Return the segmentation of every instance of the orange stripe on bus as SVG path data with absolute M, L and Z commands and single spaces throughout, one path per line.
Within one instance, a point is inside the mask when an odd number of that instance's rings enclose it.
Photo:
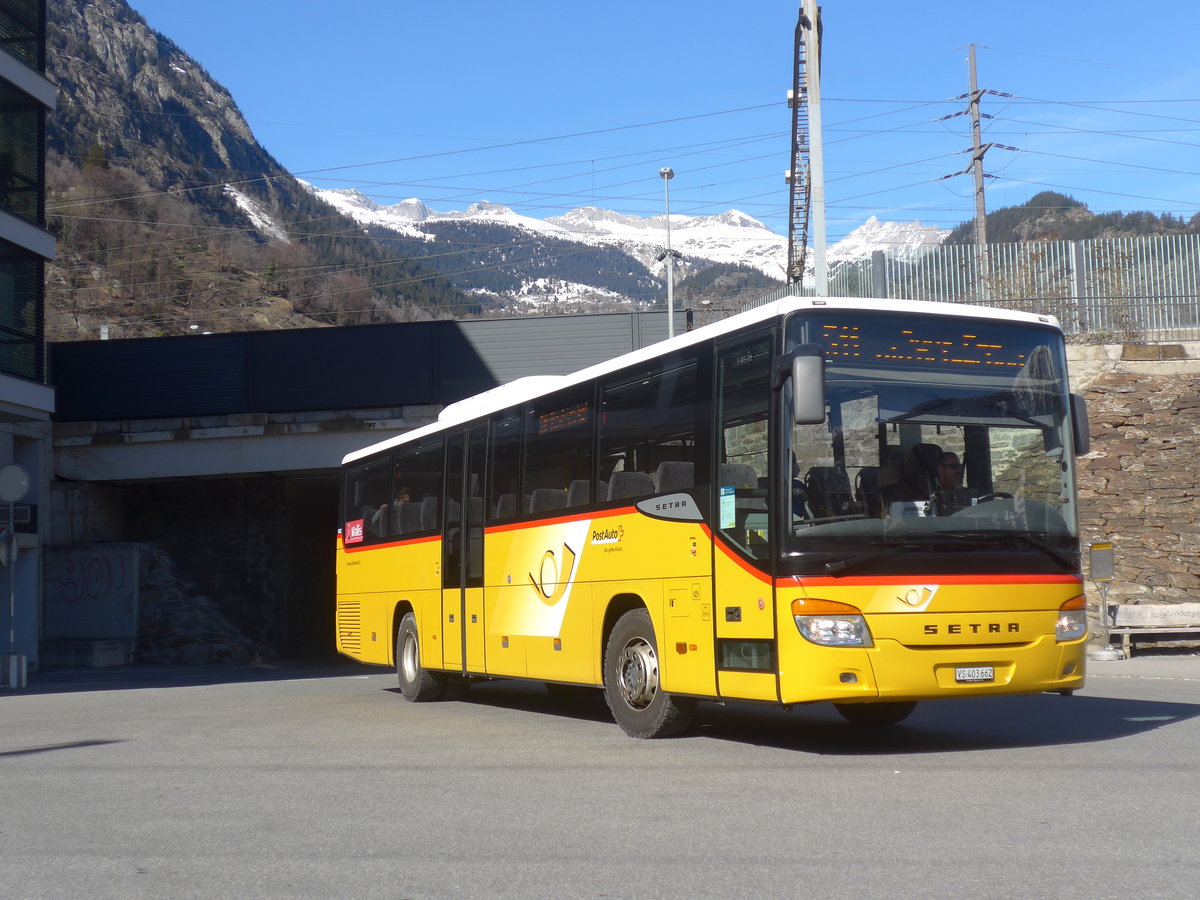
M 367 544 L 351 546 L 344 546 L 339 539 L 339 545 L 348 553 L 353 553 L 371 550 L 404 546 L 409 546 L 427 542 L 436 541 L 441 539 L 441 534 L 419 537 L 409 539 Z
M 583 512 L 549 518 L 522 521 L 500 525 L 489 526 L 485 531 L 486 534 L 496 534 L 544 526 L 591 519 L 592 520 L 630 514 L 637 510 L 634 506 L 590 512 Z
M 943 585 L 955 584 L 960 585 L 1045 584 L 1082 584 L 1082 577 L 1075 575 L 1025 574 L 996 574 L 949 575 L 945 574 L 921 574 L 874 576 L 848 576 L 844 577 L 822 576 L 788 576 L 777 581 L 777 586 L 781 587 L 799 582 L 805 586 L 818 587 L 841 586 L 863 586 L 908 584 L 927 582 Z

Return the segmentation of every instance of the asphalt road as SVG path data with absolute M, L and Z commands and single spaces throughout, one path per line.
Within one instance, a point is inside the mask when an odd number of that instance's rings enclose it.
M 1088 689 L 1072 698 L 1053 695 L 925 704 L 898 729 L 862 730 L 843 723 L 830 706 L 793 709 L 704 705 L 698 728 L 678 740 L 639 741 L 625 737 L 596 698 L 552 699 L 541 686 L 502 682 L 476 686 L 464 702 L 404 703 L 390 673 L 349 664 L 287 669 L 123 669 L 43 673 L 27 691 L 0 693 L 0 895 L 6 898 L 327 897 L 443 898 L 954 897 L 1194 897 L 1200 886 L 1200 656 L 1092 664 Z

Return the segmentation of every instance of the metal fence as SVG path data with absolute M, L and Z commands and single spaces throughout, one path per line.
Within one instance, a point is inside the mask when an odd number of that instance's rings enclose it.
M 831 264 L 827 295 L 974 303 L 1057 316 L 1070 340 L 1089 343 L 1200 340 L 1200 234 L 1101 239 L 1077 242 L 1043 241 L 976 246 L 948 245 L 934 247 L 915 258 L 877 251 L 870 257 Z M 813 285 L 795 285 L 745 305 L 751 306 L 789 295 L 814 295 Z

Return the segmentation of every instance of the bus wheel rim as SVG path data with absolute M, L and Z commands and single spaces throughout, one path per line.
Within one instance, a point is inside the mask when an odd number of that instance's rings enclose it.
M 617 662 L 617 678 L 621 696 L 630 707 L 638 710 L 645 709 L 653 701 L 658 685 L 658 666 L 654 648 L 643 640 L 637 639 L 626 645 Z
M 410 683 L 416 680 L 419 669 L 418 647 L 414 636 L 406 633 L 402 649 L 402 667 L 405 680 Z

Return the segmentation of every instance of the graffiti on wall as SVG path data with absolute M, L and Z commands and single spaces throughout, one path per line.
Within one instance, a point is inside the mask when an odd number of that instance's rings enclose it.
M 131 638 L 136 636 L 138 611 L 138 546 L 133 544 L 89 544 L 47 549 L 44 592 L 45 613 L 44 636 L 48 639 L 93 639 Z

